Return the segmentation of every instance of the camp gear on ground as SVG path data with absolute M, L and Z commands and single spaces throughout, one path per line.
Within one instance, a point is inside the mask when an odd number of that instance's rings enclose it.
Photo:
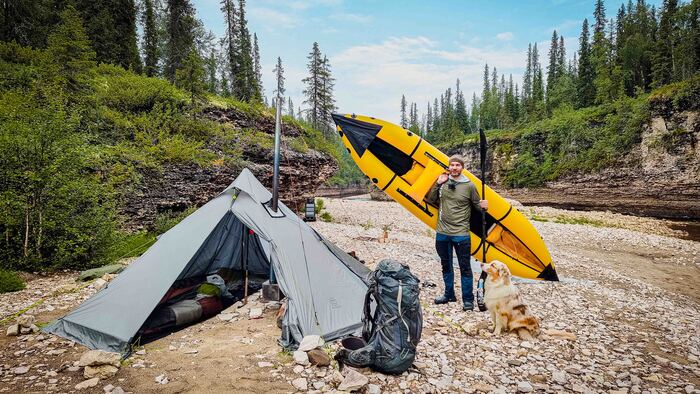
M 425 201 L 425 196 L 437 179 L 448 167 L 448 157 L 418 135 L 397 125 L 367 116 L 332 114 L 343 143 L 362 172 L 379 188 L 432 228 L 437 228 L 438 208 Z M 470 216 L 470 228 L 472 240 L 471 253 L 476 259 L 483 259 L 481 248 L 486 247 L 486 262 L 498 260 L 507 264 L 513 275 L 525 278 L 549 280 L 557 280 L 554 264 L 545 244 L 532 224 L 508 202 L 486 185 L 485 189 L 490 206 L 486 214 L 486 243 L 482 242 L 483 230 L 480 210 L 473 210 Z M 477 188 L 478 192 L 482 181 L 465 169 L 463 173 Z
M 407 370 L 413 362 L 422 331 L 422 312 L 419 297 L 419 281 L 410 271 L 409 267 L 393 260 L 382 260 L 370 276 L 368 289 L 365 299 L 363 323 L 363 338 L 367 344 L 359 349 L 350 350 L 345 348 L 341 349 L 335 357 L 341 363 L 359 367 L 369 367 L 375 370 L 386 373 L 399 374 Z
M 361 332 L 363 298 L 367 289 L 366 276 L 369 270 L 308 226 L 292 211 L 281 203 L 277 214 L 269 208 L 271 195 L 249 170 L 244 169 L 232 184 L 217 196 L 160 237 L 157 242 L 106 287 L 65 316 L 45 327 L 44 331 L 75 341 L 93 349 L 126 353 L 134 341 L 138 339 L 144 323 L 158 307 L 185 299 L 196 299 L 196 288 L 207 280 L 208 275 L 217 274 L 224 278 L 229 291 L 242 297 L 244 272 L 261 284 L 269 275 L 271 264 L 281 289 L 287 297 L 288 303 L 283 320 L 281 345 L 292 348 L 306 335 L 318 334 L 328 341 Z M 220 297 L 206 297 L 197 301 L 202 309 L 202 316 L 217 309 Z

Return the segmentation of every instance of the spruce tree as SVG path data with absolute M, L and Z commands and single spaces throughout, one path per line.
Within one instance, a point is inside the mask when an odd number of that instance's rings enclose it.
M 594 81 L 595 75 L 591 61 L 591 50 L 589 44 L 589 32 L 587 19 L 584 19 L 580 40 L 578 63 L 577 92 L 577 99 L 578 97 L 577 107 L 580 108 L 591 106 L 595 100 L 595 90 Z
M 525 71 L 523 79 L 523 85 L 521 94 L 522 96 L 522 105 L 526 112 L 526 114 L 529 110 L 532 93 L 533 70 L 532 65 L 532 45 L 528 43 L 527 57 Z
M 70 96 L 78 97 L 78 93 L 84 92 L 87 88 L 91 70 L 95 65 L 95 54 L 92 49 L 81 19 L 80 15 L 70 3 L 60 14 L 60 21 L 48 38 L 46 63 L 43 68 L 57 85 Z
M 549 55 L 549 59 L 547 69 L 546 104 L 548 113 L 551 113 L 552 108 L 550 100 L 550 96 L 553 91 L 559 75 L 559 39 L 556 30 L 554 30 L 550 44 Z
M 175 82 L 177 70 L 183 67 L 185 61 L 189 56 L 194 45 L 194 32 L 196 21 L 194 14 L 195 12 L 189 0 L 167 0 L 168 19 L 167 30 L 168 31 L 167 54 L 167 59 L 165 69 L 166 76 L 171 82 Z
M 320 122 L 323 118 L 322 110 L 321 95 L 322 85 L 321 87 L 322 71 L 322 61 L 321 54 L 318 43 L 314 41 L 312 49 L 307 57 L 308 61 L 307 68 L 310 75 L 302 80 L 306 87 L 303 92 L 305 99 L 303 103 L 309 106 L 308 113 L 308 120 L 315 129 L 320 129 Z
M 457 126 L 462 132 L 466 133 L 469 126 L 469 122 L 465 99 L 463 90 L 460 89 L 460 81 L 461 80 L 457 79 L 456 86 L 456 94 L 455 113 L 455 117 Z
M 254 37 L 253 52 L 253 59 L 255 75 L 255 82 L 259 95 L 264 95 L 264 91 L 262 83 L 262 78 L 260 58 L 258 38 L 255 32 L 253 36 Z
M 275 102 L 275 106 L 279 105 L 276 102 L 278 96 L 283 100 L 285 89 L 284 84 L 285 80 L 284 75 L 284 69 L 282 63 L 281 57 L 278 57 L 277 63 L 273 71 L 275 78 L 276 86 L 273 92 L 274 97 L 273 98 L 273 102 Z
M 216 52 L 213 46 L 210 51 L 210 55 L 206 62 L 207 82 L 206 90 L 213 94 L 217 94 L 218 87 L 217 72 L 217 63 Z
M 404 128 L 408 128 L 408 120 L 406 112 L 407 103 L 406 100 L 405 95 L 402 95 L 402 97 L 400 107 L 400 126 Z
M 294 119 L 295 117 L 294 111 L 294 107 L 291 96 L 288 99 L 288 115 L 292 118 Z
M 677 0 L 664 0 L 659 25 L 658 38 L 653 58 L 653 86 L 658 87 L 672 82 L 674 71 L 674 48 L 675 20 L 675 15 L 677 12 Z
M 180 67 L 176 70 L 175 85 L 183 89 L 190 93 L 190 100 L 193 105 L 198 100 L 203 98 L 207 88 L 205 77 L 204 62 L 193 45 Z
M 144 0 L 143 28 L 144 32 L 143 41 L 144 39 L 143 49 L 145 56 L 145 65 L 144 70 L 146 75 L 150 77 L 156 76 L 158 73 L 159 49 L 158 40 L 158 33 L 156 23 L 156 16 L 154 8 L 153 0 Z
M 233 0 L 220 0 L 221 10 L 224 16 L 226 31 L 224 37 L 226 45 L 226 50 L 228 61 L 228 73 L 231 79 L 231 95 L 235 97 L 239 97 L 234 80 L 240 72 L 240 58 L 239 54 L 240 50 L 240 46 L 238 34 L 237 11 Z
M 236 36 L 239 44 L 238 48 L 236 61 L 238 65 L 237 71 L 233 76 L 234 92 L 237 98 L 243 101 L 254 102 L 261 102 L 262 95 L 257 84 L 255 76 L 255 71 L 252 54 L 253 49 L 245 15 L 245 0 L 239 0 L 238 17 L 238 22 Z
M 324 56 L 321 65 L 321 69 L 320 80 L 321 84 L 320 97 L 321 111 L 320 116 L 322 131 L 324 131 L 329 138 L 334 135 L 334 129 L 331 125 L 332 120 L 330 115 L 336 111 L 335 100 L 333 93 L 335 84 L 335 80 L 332 75 L 330 62 L 326 56 Z

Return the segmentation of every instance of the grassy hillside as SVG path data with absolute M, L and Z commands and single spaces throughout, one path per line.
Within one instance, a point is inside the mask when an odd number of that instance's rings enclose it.
M 115 66 L 79 61 L 79 54 L 61 64 L 45 51 L 21 47 L 13 43 L 0 43 L 0 233 L 0 269 L 41 270 L 63 268 L 83 268 L 107 263 L 119 258 L 139 254 L 154 241 L 154 236 L 178 222 L 180 217 L 163 217 L 150 234 L 123 234 L 119 230 L 118 208 L 126 194 L 131 193 L 143 180 L 143 174 L 159 174 L 167 163 L 193 163 L 201 167 L 226 165 L 237 169 L 245 165 L 242 153 L 246 147 L 273 148 L 273 136 L 253 127 L 239 128 L 204 117 L 202 109 L 215 107 L 229 109 L 253 123 L 274 120 L 274 113 L 270 108 L 216 96 L 209 96 L 192 101 L 189 94 L 158 78 L 149 78 Z M 284 141 L 289 148 L 301 152 L 315 149 L 343 161 L 343 153 L 338 145 L 304 123 L 285 117 L 284 122 L 300 132 L 298 136 Z
M 604 105 L 577 110 L 566 108 L 557 110 L 551 118 L 524 124 L 508 130 L 490 130 L 486 134 L 494 150 L 494 155 L 501 161 L 506 186 L 511 187 L 541 186 L 546 182 L 574 173 L 596 171 L 610 166 L 626 156 L 634 146 L 640 142 L 643 129 L 653 115 L 667 115 L 673 112 L 700 109 L 700 75 L 685 81 L 668 85 L 636 98 L 626 98 Z M 440 146 L 447 151 L 454 151 L 464 145 L 474 145 L 478 143 L 478 134 L 469 134 Z M 666 135 L 661 143 L 672 145 L 677 133 L 688 132 L 675 129 Z

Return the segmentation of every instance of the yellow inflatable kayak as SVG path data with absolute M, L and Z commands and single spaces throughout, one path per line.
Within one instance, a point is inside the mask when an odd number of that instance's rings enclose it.
M 424 198 L 440 174 L 445 172 L 448 167 L 448 157 L 419 136 L 397 125 L 368 116 L 334 114 L 333 118 L 343 142 L 348 151 L 361 170 L 378 187 L 433 229 L 437 225 L 438 208 L 426 202 Z M 554 265 L 544 242 L 532 224 L 522 214 L 503 198 L 487 186 L 485 199 L 489 200 L 489 208 L 486 214 L 487 234 L 484 243 L 480 211 L 473 211 L 470 228 L 472 240 L 471 253 L 475 258 L 482 259 L 482 248 L 486 249 L 486 262 L 498 260 L 507 264 L 513 275 L 526 278 L 558 281 Z M 477 190 L 481 195 L 481 180 L 465 169 L 464 174 L 477 186 Z

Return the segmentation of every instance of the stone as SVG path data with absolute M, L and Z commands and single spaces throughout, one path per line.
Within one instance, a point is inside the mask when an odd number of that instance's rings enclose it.
M 83 367 L 88 366 L 111 365 L 118 367 L 120 366 L 121 354 L 112 352 L 107 352 L 100 350 L 91 350 L 84 353 L 79 360 L 78 365 Z
M 251 310 L 250 308 L 249 317 L 251 319 L 257 319 L 262 318 L 263 313 L 263 309 L 261 308 L 252 308 Z
M 19 336 L 20 334 L 20 328 L 19 324 L 12 324 L 14 325 L 10 325 L 7 329 L 6 335 L 9 336 Z
M 297 389 L 302 391 L 306 391 L 308 388 L 308 383 L 306 378 L 301 377 L 301 378 L 294 379 L 291 384 Z
M 321 337 L 317 335 L 308 335 L 303 338 L 297 350 L 306 352 L 313 349 L 324 345 L 325 343 Z
M 566 373 L 562 371 L 554 371 L 552 374 L 552 380 L 556 383 L 561 385 L 565 385 L 568 381 Z
M 76 390 L 80 390 L 88 388 L 94 387 L 98 384 L 99 380 L 100 379 L 96 377 L 84 381 L 80 383 L 78 383 L 75 387 Z
M 366 376 L 352 369 L 349 369 L 343 380 L 339 386 L 338 385 L 338 390 L 343 391 L 354 391 L 359 390 L 363 387 L 368 384 L 369 380 Z
M 330 356 L 322 349 L 317 348 L 311 350 L 307 352 L 309 362 L 313 365 L 320 367 L 330 366 L 331 361 Z
M 222 313 L 218 315 L 218 318 L 222 321 L 227 321 L 227 322 L 234 318 L 234 314 L 232 313 Z
M 558 339 L 572 341 L 578 340 L 576 334 L 567 331 L 561 330 L 551 329 L 542 331 L 544 339 Z
M 517 391 L 519 392 L 526 393 L 530 392 L 534 390 L 532 385 L 529 382 L 525 381 L 519 381 L 517 385 Z
M 370 394 L 381 394 L 381 390 L 380 386 L 373 384 L 369 384 L 368 387 L 367 393 Z
M 304 371 L 304 367 L 300 365 L 296 365 L 293 369 L 293 371 L 295 374 L 299 374 Z
M 28 366 L 20 366 L 15 368 L 11 371 L 16 375 L 22 375 L 27 373 L 30 369 L 30 367 Z
M 295 363 L 301 365 L 305 366 L 310 364 L 309 358 L 306 352 L 297 350 L 293 352 L 293 356 Z
M 36 319 L 34 315 L 28 314 L 24 314 L 17 317 L 16 322 L 20 327 L 30 328 L 36 321 Z
M 83 376 L 88 379 L 95 377 L 102 379 L 107 379 L 113 377 L 118 371 L 120 369 L 112 365 L 107 365 L 89 366 L 85 366 Z
M 155 382 L 159 384 L 164 385 L 169 383 L 169 380 L 165 374 L 162 374 L 155 377 Z
M 184 350 L 183 348 L 183 353 L 186 354 L 197 354 L 199 350 L 190 348 L 185 348 Z
M 64 349 L 54 349 L 56 350 L 51 350 L 46 353 L 48 355 L 59 355 L 64 353 L 68 350 Z
M 261 361 L 262 362 L 258 362 L 258 367 L 262 368 L 266 368 L 273 367 L 274 365 L 274 364 L 269 362 Z
M 109 384 L 103 387 L 103 391 L 106 393 L 111 393 L 113 391 L 114 387 L 112 384 Z
M 125 394 L 125 392 L 119 385 L 112 390 L 111 394 Z
M 325 382 L 321 381 L 314 381 L 312 385 L 316 390 L 320 390 L 326 385 Z
M 93 285 L 97 292 L 98 291 L 102 290 L 107 284 L 108 282 L 102 278 L 97 278 L 93 284 Z
M 331 376 L 331 380 L 336 383 L 339 384 L 343 381 L 344 377 L 339 371 L 335 370 L 334 370 L 332 375 Z M 378 376 L 382 377 L 385 375 L 380 375 Z
M 146 351 L 145 349 L 141 349 L 134 353 L 137 355 L 142 356 L 146 355 Z

